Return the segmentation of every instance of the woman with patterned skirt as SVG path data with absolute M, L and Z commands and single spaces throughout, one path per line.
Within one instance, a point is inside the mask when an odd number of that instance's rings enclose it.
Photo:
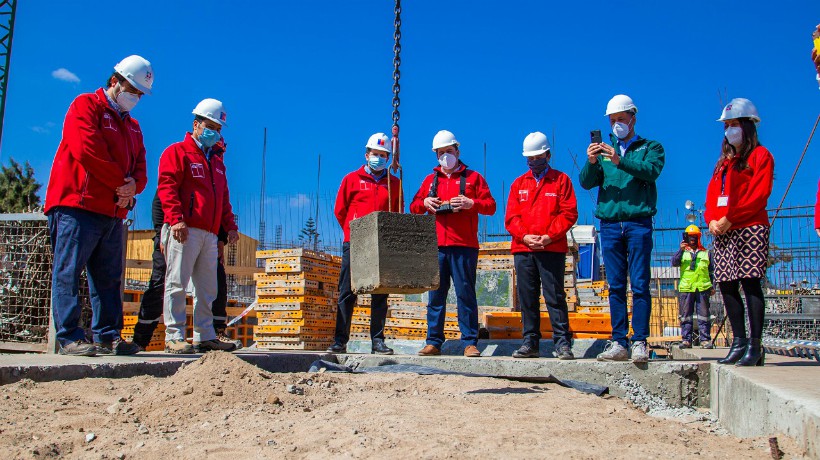
M 773 184 L 774 159 L 771 153 L 759 143 L 756 126 L 760 120 L 756 107 L 747 99 L 735 98 L 725 107 L 719 121 L 724 123 L 725 130 L 720 157 L 708 186 L 704 216 L 714 237 L 714 278 L 720 289 L 734 337 L 729 354 L 718 363 L 742 366 L 763 366 L 764 358 L 761 342 L 764 316 L 764 301 L 762 283 L 767 268 L 770 226 L 766 208 Z M 749 331 L 745 328 L 744 309 L 749 321 Z M 740 292 L 742 286 L 746 301 L 745 309 Z

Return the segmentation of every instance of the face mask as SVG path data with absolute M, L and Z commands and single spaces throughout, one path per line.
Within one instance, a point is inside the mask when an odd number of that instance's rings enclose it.
M 444 153 L 440 155 L 438 160 L 441 167 L 448 170 L 452 169 L 456 166 L 457 162 L 457 158 L 453 154 L 449 153 Z
M 617 121 L 612 128 L 613 133 L 617 138 L 622 140 L 626 138 L 630 130 L 628 124 L 622 123 Z
M 743 137 L 742 129 L 737 126 L 726 128 L 725 132 L 725 136 L 728 142 L 733 146 L 738 147 L 742 143 Z
M 204 128 L 198 139 L 204 148 L 209 148 L 216 144 L 221 138 L 220 132 L 206 128 Z
M 531 170 L 534 174 L 539 175 L 547 168 L 548 164 L 547 157 L 542 157 L 544 158 L 540 158 L 532 160 L 528 160 L 528 165 Z
M 136 94 L 128 92 L 121 90 L 119 94 L 115 98 L 115 102 L 119 107 L 121 112 L 129 112 L 136 106 L 139 101 L 140 97 Z
M 368 161 L 368 165 L 370 169 L 376 171 L 380 171 L 384 169 L 388 160 L 378 155 L 370 155 Z

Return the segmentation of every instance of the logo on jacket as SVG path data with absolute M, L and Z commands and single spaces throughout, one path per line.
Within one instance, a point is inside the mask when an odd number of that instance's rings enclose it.
M 116 125 L 114 127 L 113 120 L 110 114 L 106 113 L 104 113 L 103 118 L 103 128 L 112 130 L 117 131 Z
M 360 190 L 370 190 L 372 187 L 372 183 L 369 182 L 364 180 L 360 180 Z
M 529 190 L 524 189 L 526 190 L 519 190 L 519 201 L 528 201 L 529 191 Z
M 558 195 L 556 193 L 546 192 L 545 195 L 547 197 L 557 197 Z
M 190 167 L 191 167 L 192 176 L 195 178 L 204 178 L 205 176 L 205 169 L 203 164 L 199 163 L 192 163 Z
M 224 175 L 224 170 L 222 170 L 218 168 L 214 167 L 216 168 L 214 168 L 217 173 Z

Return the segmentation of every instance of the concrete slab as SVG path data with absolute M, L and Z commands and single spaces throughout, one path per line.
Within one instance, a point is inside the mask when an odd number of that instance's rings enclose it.
M 351 285 L 354 292 L 360 294 L 419 293 L 439 287 L 438 249 L 435 225 L 435 216 L 405 214 L 385 212 L 374 212 L 350 222 Z
M 497 340 L 480 340 L 478 346 L 483 356 L 511 356 L 513 352 L 519 348 L 522 342 L 520 339 L 499 339 Z M 592 339 L 578 339 L 573 341 L 572 350 L 577 358 L 594 358 L 603 351 L 607 341 Z M 414 355 L 425 346 L 425 340 L 386 340 L 386 344 L 398 354 Z M 447 340 L 442 347 L 442 355 L 449 356 L 463 356 L 465 345 L 459 340 Z M 366 340 L 353 340 L 347 343 L 347 352 L 357 354 L 369 354 L 371 349 L 371 342 Z M 540 353 L 542 357 L 552 358 L 555 350 L 553 340 L 541 340 L 540 345 Z

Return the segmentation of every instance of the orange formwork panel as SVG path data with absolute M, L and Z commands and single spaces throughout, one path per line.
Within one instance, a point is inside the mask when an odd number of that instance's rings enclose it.
M 315 312 L 335 312 L 335 304 L 322 304 L 322 305 L 303 302 L 278 302 L 276 303 L 258 303 L 255 309 L 257 312 L 276 311 L 299 311 L 299 310 Z
M 315 335 L 332 335 L 334 332 L 335 322 L 333 326 L 305 326 L 287 325 L 265 326 L 255 326 L 255 334 L 270 334 L 293 335 L 300 335 L 304 334 Z
M 284 304 L 305 303 L 319 305 L 332 305 L 336 302 L 332 298 L 319 296 L 265 296 L 259 295 L 257 298 L 257 304 L 275 304 L 280 303 Z
M 282 319 L 287 318 L 333 320 L 337 317 L 333 311 L 317 311 L 303 310 L 298 310 L 266 311 L 261 311 L 257 313 L 257 317 L 261 320 L 268 319 Z
M 335 328 L 335 320 L 325 319 L 286 318 L 260 318 L 258 324 L 260 326 L 295 326 L 314 327 Z
M 301 257 L 336 263 L 341 263 L 341 258 L 337 256 L 333 256 L 327 253 L 320 252 L 302 248 L 290 248 L 286 249 L 262 250 L 256 251 L 256 258 L 259 259 L 278 258 L 293 257 Z
M 254 280 L 258 282 L 268 282 L 280 280 L 309 280 L 336 285 L 338 281 L 338 276 L 315 273 L 285 272 L 281 273 L 258 273 L 254 274 Z
M 611 333 L 611 321 L 609 313 L 585 314 L 569 312 L 569 329 L 573 332 L 598 333 Z M 484 315 L 485 324 L 488 330 L 492 328 L 523 328 L 520 312 L 492 312 Z M 548 314 L 541 314 L 541 318 L 542 330 L 551 331 L 551 325 Z

